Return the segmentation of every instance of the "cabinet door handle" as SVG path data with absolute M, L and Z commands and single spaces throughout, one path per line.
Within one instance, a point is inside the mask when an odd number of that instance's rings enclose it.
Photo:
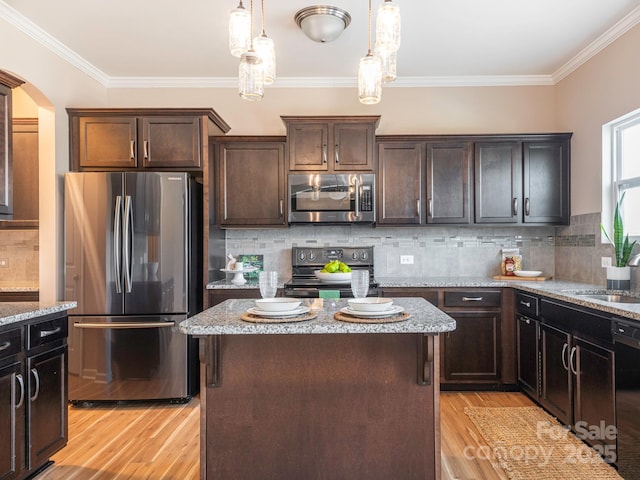
M 518 214 L 518 200 L 517 198 L 513 198 L 512 205 L 512 212 L 513 216 L 517 216 Z
M 462 297 L 462 301 L 465 302 L 474 301 L 474 302 L 478 301 L 482 301 L 483 299 L 483 297 Z
M 574 359 L 577 349 L 577 347 L 573 346 L 570 353 L 569 364 L 572 373 L 577 376 L 578 375 L 577 370 L 577 366 L 574 366 Z
M 323 163 L 326 164 L 327 164 L 327 146 L 325 143 L 323 146 Z
M 144 140 L 143 144 L 144 154 L 144 159 L 148 159 L 149 157 L 149 145 L 147 140 Z
M 530 213 L 530 201 L 528 197 L 526 198 L 525 199 L 525 215 L 527 215 L 527 217 Z
M 0 351 L 3 351 L 10 347 L 11 343 L 10 341 L 7 341 L 0 345 Z
M 43 330 L 39 332 L 40 339 L 48 336 L 53 335 L 60 332 L 61 331 L 61 327 L 59 326 L 51 330 Z
M 35 390 L 34 394 L 30 398 L 31 401 L 36 401 L 39 395 L 40 385 L 40 380 L 39 375 L 36 368 L 33 368 L 30 370 L 35 380 Z
M 280 217 L 283 217 L 284 213 L 284 204 L 282 199 L 280 199 L 279 204 L 279 211 Z
M 568 343 L 564 343 L 562 350 L 561 356 L 564 369 L 569 372 L 569 368 L 565 359 L 565 353 L 568 347 Z
M 520 304 L 528 308 L 532 307 L 531 306 L 531 303 L 529 302 L 520 301 Z
M 419 218 L 420 216 L 420 200 L 418 199 L 416 199 L 416 214 Z
M 432 217 L 433 215 L 433 202 L 432 198 L 429 198 L 428 201 L 428 211 L 427 213 L 428 217 Z
M 131 140 L 130 143 L 130 157 L 131 159 L 135 159 L 135 140 Z
M 528 318 L 523 318 L 523 319 L 526 324 L 530 324 L 531 322 L 532 321 Z
M 335 146 L 335 163 L 338 164 L 339 162 L 339 146 L 337 143 Z
M 17 374 L 16 376 L 16 380 L 17 380 L 20 387 L 20 395 L 18 403 L 15 406 L 16 409 L 20 408 L 23 404 L 25 395 L 25 387 L 23 378 L 21 374 Z

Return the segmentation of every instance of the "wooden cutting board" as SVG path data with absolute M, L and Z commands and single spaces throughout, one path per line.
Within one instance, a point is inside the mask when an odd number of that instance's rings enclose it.
M 543 275 L 535 277 L 526 277 L 510 276 L 496 275 L 492 277 L 495 280 L 506 280 L 529 281 L 544 281 L 552 278 L 552 276 L 547 276 Z

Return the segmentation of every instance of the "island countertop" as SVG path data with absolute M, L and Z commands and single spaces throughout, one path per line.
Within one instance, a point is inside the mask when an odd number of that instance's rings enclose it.
M 360 333 L 413 333 L 436 334 L 452 331 L 456 328 L 455 320 L 422 298 L 412 297 L 409 298 L 394 298 L 394 305 L 402 306 L 411 317 L 403 321 L 383 323 L 355 323 L 336 320 L 333 315 L 344 307 L 348 306 L 347 299 L 305 299 L 303 304 L 309 306 L 318 313 L 317 317 L 309 320 L 283 323 L 255 323 L 242 320 L 241 315 L 256 304 L 252 299 L 239 299 L 227 300 L 196 315 L 180 323 L 180 332 L 196 336 L 209 335 L 293 334 L 337 334 Z
M 66 302 L 0 302 L 0 327 L 3 326 L 46 315 L 61 312 L 75 308 L 78 304 L 74 301 Z

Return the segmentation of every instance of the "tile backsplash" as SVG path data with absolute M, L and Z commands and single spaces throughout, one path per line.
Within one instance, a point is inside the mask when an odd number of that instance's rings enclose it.
M 37 229 L 27 229 L 23 230 L 16 229 L 0 230 L 0 281 L 32 282 L 37 284 L 39 276 L 39 233 Z M 4 262 L 8 265 L 3 266 Z
M 488 276 L 500 274 L 501 248 L 519 247 L 523 258 L 523 269 L 541 270 L 550 275 L 555 275 L 555 227 L 443 227 L 391 228 L 350 225 L 340 226 L 307 226 L 297 225 L 287 229 L 243 230 L 226 230 L 226 252 L 233 254 L 263 254 L 265 269 L 278 270 L 284 280 L 291 276 L 291 246 L 374 246 L 374 262 L 377 277 L 405 277 L 410 276 L 433 277 L 454 275 L 467 277 Z M 400 255 L 414 255 L 414 265 L 400 265 Z

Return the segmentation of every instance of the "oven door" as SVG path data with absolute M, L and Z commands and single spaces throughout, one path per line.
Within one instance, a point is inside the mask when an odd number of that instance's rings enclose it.
M 290 174 L 288 178 L 289 206 L 289 223 L 371 223 L 375 221 L 374 202 L 374 174 Z

